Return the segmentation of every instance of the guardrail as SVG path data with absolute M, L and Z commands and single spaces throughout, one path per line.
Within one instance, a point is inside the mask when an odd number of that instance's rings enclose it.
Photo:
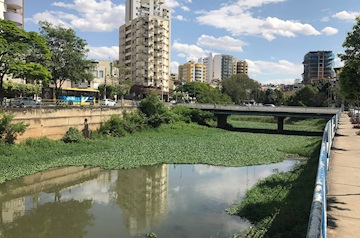
M 327 238 L 327 210 L 326 195 L 328 191 L 328 177 L 329 163 L 332 144 L 338 126 L 338 122 L 341 114 L 341 110 L 337 114 L 328 121 L 325 127 L 322 140 L 317 173 L 312 205 L 309 218 L 307 234 L 306 238 Z

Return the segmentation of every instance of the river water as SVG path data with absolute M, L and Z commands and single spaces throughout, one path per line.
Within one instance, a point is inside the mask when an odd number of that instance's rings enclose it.
M 243 167 L 222 167 L 203 165 L 159 165 L 126 170 L 103 170 L 98 168 L 84 167 L 70 167 L 53 169 L 8 182 L 0 185 L 0 204 L 1 209 L 0 230 L 0 238 L 7 238 L 112 238 L 145 237 L 146 233 L 154 232 L 158 238 L 183 238 L 230 237 L 234 234 L 246 229 L 250 226 L 249 222 L 237 216 L 229 216 L 225 210 L 234 202 L 242 199 L 247 189 L 251 188 L 260 178 L 264 178 L 276 172 L 289 171 L 297 161 L 287 160 L 281 163 L 267 165 Z

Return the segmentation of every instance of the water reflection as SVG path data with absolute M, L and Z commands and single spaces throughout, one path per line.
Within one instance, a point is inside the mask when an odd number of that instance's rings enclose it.
M 268 165 L 237 168 L 221 167 L 202 165 L 160 165 L 127 170 L 106 171 L 98 168 L 76 167 L 53 169 L 0 185 L 0 238 L 65 237 L 69 238 L 128 237 L 136 237 L 151 231 L 156 233 L 158 237 L 227 237 L 246 228 L 251 224 L 239 217 L 226 215 L 225 209 L 234 201 L 243 198 L 245 191 L 260 179 L 278 171 L 288 171 L 295 162 L 290 160 L 283 163 Z

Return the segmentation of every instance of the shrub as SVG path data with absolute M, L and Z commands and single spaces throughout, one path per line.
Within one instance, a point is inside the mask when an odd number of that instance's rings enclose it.
M 11 123 L 14 117 L 14 114 L 0 113 L 0 141 L 2 141 L 9 144 L 14 144 L 15 141 L 18 135 L 22 135 L 25 131 L 29 124 L 23 123 L 25 122 L 15 123 Z
M 76 128 L 74 127 L 70 127 L 68 131 L 66 133 L 61 140 L 66 143 L 78 143 L 82 141 L 83 140 L 83 136 L 81 132 Z
M 109 120 L 104 122 L 100 127 L 98 131 L 99 133 L 100 134 L 108 136 L 118 137 L 125 136 L 126 132 L 123 127 L 123 123 L 121 119 L 118 115 L 112 115 Z
M 197 109 L 193 109 L 182 106 L 177 106 L 172 109 L 172 112 L 178 115 L 179 115 L 180 120 L 181 120 L 188 123 L 192 122 L 197 123 L 201 125 L 206 125 L 207 123 L 206 121 L 212 118 L 213 116 L 211 112 L 201 111 L 203 110 Z
M 156 115 L 156 114 L 160 115 L 164 113 L 168 110 L 165 106 L 164 103 L 160 102 L 156 93 L 149 93 L 146 98 L 141 101 L 139 105 L 139 110 L 147 116 L 145 117 L 150 117 Z
M 123 111 L 123 118 L 122 123 L 123 121 L 123 127 L 127 132 L 131 133 L 142 130 L 145 126 L 146 128 L 146 119 L 144 114 L 139 111 L 136 111 L 128 113 L 127 111 Z

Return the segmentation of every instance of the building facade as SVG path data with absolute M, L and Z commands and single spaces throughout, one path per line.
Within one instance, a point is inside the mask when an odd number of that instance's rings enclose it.
M 304 57 L 303 65 L 304 65 L 303 79 L 303 83 L 308 84 L 312 83 L 317 80 L 324 79 L 333 79 L 335 76 L 334 66 L 334 62 L 335 56 L 332 51 L 309 51 Z
M 207 74 L 206 66 L 200 63 L 195 63 L 194 61 L 190 61 L 178 67 L 178 78 L 179 78 L 181 82 L 206 82 L 206 72 Z
M 131 77 L 134 81 L 133 93 L 140 98 L 152 91 L 158 92 L 161 87 L 161 93 L 168 96 L 169 92 L 170 68 L 170 55 L 171 15 L 170 8 L 164 5 L 164 0 L 126 0 L 126 21 L 124 25 L 120 26 L 119 55 L 119 64 L 128 67 L 131 72 Z
M 236 66 L 236 74 L 243 74 L 248 75 L 248 63 L 244 60 L 240 60 L 242 61 L 237 61 Z
M 24 29 L 24 0 L 0 0 L 0 19 L 9 20 L 17 24 L 20 28 Z

